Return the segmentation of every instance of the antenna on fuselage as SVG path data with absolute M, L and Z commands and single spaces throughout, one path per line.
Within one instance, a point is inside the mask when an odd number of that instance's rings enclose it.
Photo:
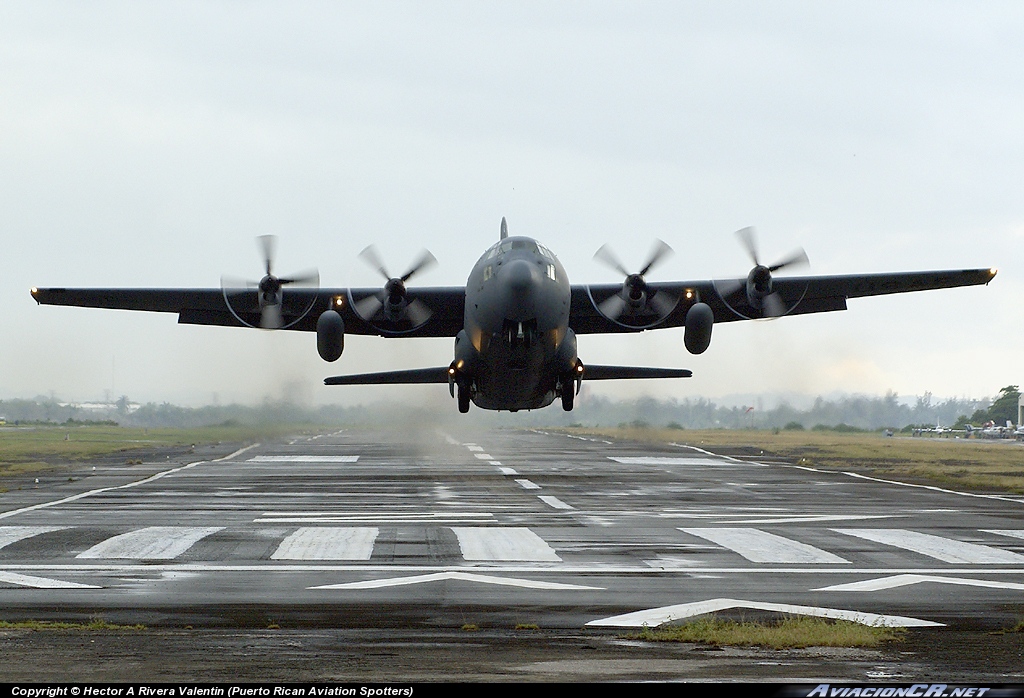
M 505 217 L 503 217 L 501 221 L 500 232 L 500 239 L 504 239 L 508 237 L 508 233 L 507 224 Z

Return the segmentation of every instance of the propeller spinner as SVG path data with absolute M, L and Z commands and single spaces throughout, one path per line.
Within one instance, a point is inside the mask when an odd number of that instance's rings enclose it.
M 656 314 L 659 321 L 671 313 L 678 303 L 680 297 L 663 290 L 652 291 L 645 278 L 650 271 L 673 253 L 672 248 L 661 240 L 656 240 L 648 259 L 641 269 L 632 274 L 612 251 L 608 245 L 604 245 L 595 253 L 594 258 L 602 262 L 625 277 L 621 291 L 612 295 L 595 305 L 602 315 L 615 322 L 623 318 Z
M 406 318 L 415 328 L 428 321 L 433 313 L 427 305 L 418 299 L 408 299 L 406 283 L 417 274 L 437 264 L 436 258 L 427 250 L 423 250 L 420 255 L 405 273 L 397 277 L 391 277 L 374 245 L 369 245 L 358 255 L 383 276 L 386 282 L 381 291 L 356 301 L 353 305 L 353 309 L 360 318 L 369 323 L 376 321 L 398 322 Z
M 746 305 L 761 317 L 772 318 L 784 315 L 792 310 L 778 292 L 773 291 L 772 274 L 788 267 L 807 265 L 809 260 L 804 250 L 800 248 L 783 260 L 771 265 L 765 265 L 760 262 L 755 230 L 752 226 L 737 230 L 736 234 L 754 264 L 745 281 L 724 282 L 716 285 L 720 295 L 728 303 L 728 298 L 745 286 Z M 730 304 L 736 312 L 748 318 L 748 315 L 739 311 Z
M 300 298 L 298 306 L 293 303 L 286 307 L 285 286 L 316 289 L 319 285 L 319 275 L 317 270 L 313 269 L 284 277 L 278 277 L 273 274 L 273 266 L 276 244 L 276 236 L 264 235 L 257 238 L 263 256 L 265 275 L 259 282 L 243 280 L 227 276 L 221 277 L 221 286 L 226 305 L 234 317 L 243 325 L 268 329 L 282 329 L 290 327 L 300 321 L 309 313 L 316 301 L 316 293 L 308 294 L 308 298 Z M 257 324 L 248 319 L 258 313 Z

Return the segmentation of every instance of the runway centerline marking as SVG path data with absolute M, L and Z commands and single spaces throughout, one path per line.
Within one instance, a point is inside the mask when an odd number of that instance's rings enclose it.
M 370 560 L 374 544 L 380 530 L 375 527 L 314 527 L 312 528 L 301 528 L 284 539 L 270 559 L 295 560 Z
M 538 490 L 542 488 L 540 486 L 527 479 L 516 479 L 515 482 L 519 484 L 523 488 L 529 490 Z
M 735 608 L 746 608 L 784 613 L 795 615 L 804 615 L 850 621 L 872 626 L 897 627 L 941 627 L 945 624 L 907 617 L 883 615 L 847 610 L 785 604 L 767 603 L 723 598 L 655 608 L 587 622 L 586 626 L 617 627 L 630 627 L 657 626 L 677 620 Z
M 950 563 L 959 564 L 1024 564 L 1024 555 L 993 547 L 960 541 L 903 529 L 832 529 L 840 533 L 907 550 Z
M 82 559 L 140 559 L 149 560 L 174 559 L 185 552 L 201 539 L 219 531 L 225 527 L 148 527 L 109 538 L 81 553 L 75 557 Z
M 94 495 L 116 490 L 127 489 L 152 482 L 173 474 L 196 467 L 200 465 L 228 461 L 251 449 L 258 447 L 260 443 L 255 443 L 237 450 L 229 455 L 215 459 L 198 461 L 157 473 L 139 480 L 120 485 L 95 489 L 60 499 L 29 506 L 15 510 L 0 513 L 0 519 L 11 517 L 24 513 L 75 501 Z
M 680 528 L 679 530 L 715 543 L 736 553 L 753 562 L 795 564 L 849 564 L 849 561 L 831 553 L 803 543 L 757 529 L 745 528 Z
M 492 461 L 495 458 L 491 455 L 486 453 L 474 453 L 475 458 L 482 460 Z
M 548 562 L 561 562 L 561 558 L 556 553 L 544 540 L 528 528 L 514 527 L 451 527 L 457 538 L 463 558 L 469 561 Z
M 500 467 L 499 470 L 502 474 L 507 476 L 510 475 L 517 475 L 518 473 L 514 468 L 508 467 Z

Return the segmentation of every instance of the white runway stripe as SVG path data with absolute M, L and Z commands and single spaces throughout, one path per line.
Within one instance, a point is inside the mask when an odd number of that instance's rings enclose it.
M 730 461 L 723 458 L 715 459 L 692 457 L 648 457 L 609 457 L 609 459 L 622 464 L 631 465 L 653 465 L 657 466 L 674 465 L 705 466 L 734 466 L 738 464 L 762 466 L 756 463 Z
M 746 528 L 679 528 L 684 532 L 710 541 L 735 552 L 752 562 L 767 563 L 804 564 L 841 564 L 849 562 L 838 556 L 806 544 L 756 529 Z
M 546 504 L 554 508 L 564 510 L 572 510 L 575 508 L 554 496 L 548 495 L 541 495 L 537 497 Z
M 526 528 L 478 527 L 452 527 L 458 539 L 463 558 L 470 561 L 528 561 L 561 562 L 560 558 L 550 546 L 534 532 Z
M 223 527 L 148 527 L 110 538 L 77 555 L 77 558 L 96 559 L 152 559 L 156 560 L 173 559 L 181 555 L 201 539 L 223 529 Z
M 380 530 L 375 527 L 309 527 L 299 529 L 284 539 L 271 559 L 294 560 L 370 560 L 374 544 Z
M 59 526 L 2 526 L 0 529 L 0 549 L 18 541 L 52 531 L 62 530 L 68 527 Z
M 540 486 L 527 479 L 516 479 L 515 482 L 525 489 L 534 490 L 541 489 Z
M 902 529 L 833 529 L 840 533 L 911 551 L 949 563 L 962 564 L 1024 564 L 1024 555 L 988 546 L 960 541 Z
M 328 455 L 284 455 L 282 456 L 257 456 L 249 459 L 245 462 L 264 463 L 279 463 L 290 462 L 313 463 L 353 463 L 358 461 L 359 455 L 330 456 Z

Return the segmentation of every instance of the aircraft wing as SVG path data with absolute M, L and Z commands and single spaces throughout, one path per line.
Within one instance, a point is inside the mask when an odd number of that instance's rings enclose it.
M 391 321 L 379 315 L 367 323 L 353 308 L 361 300 L 380 293 L 381 288 L 347 289 L 330 288 L 310 289 L 298 288 L 284 290 L 282 305 L 282 328 L 300 331 L 315 331 L 318 313 L 310 310 L 332 307 L 344 318 L 346 334 L 364 335 L 433 337 L 454 337 L 463 326 L 465 291 L 463 287 L 410 288 L 409 297 L 418 300 L 430 311 L 428 319 L 413 327 L 408 320 Z M 260 315 L 256 292 L 230 296 L 230 302 L 221 288 L 193 289 L 165 289 L 33 288 L 32 297 L 41 304 L 172 313 L 178 315 L 178 323 L 238 327 L 259 327 Z
M 649 307 L 638 312 L 623 312 L 617 316 L 609 312 L 602 312 L 602 308 L 620 309 L 622 305 L 607 301 L 614 295 L 622 292 L 622 284 L 573 285 L 569 325 L 577 334 L 596 333 L 633 332 L 648 329 L 683 326 L 689 306 L 699 301 L 710 305 L 716 323 L 763 318 L 763 310 L 750 306 L 746 294 L 746 278 L 735 279 L 652 283 L 648 284 Z M 828 276 L 778 277 L 773 279 L 772 292 L 778 296 L 773 302 L 780 316 L 845 310 L 849 298 L 988 284 L 997 273 L 992 269 L 955 270 Z
M 327 385 L 415 384 L 449 383 L 449 367 L 440 367 L 379 372 L 328 377 L 323 381 Z M 692 377 L 692 371 L 685 369 L 619 366 L 585 365 L 582 375 L 583 381 L 596 380 L 682 378 Z

